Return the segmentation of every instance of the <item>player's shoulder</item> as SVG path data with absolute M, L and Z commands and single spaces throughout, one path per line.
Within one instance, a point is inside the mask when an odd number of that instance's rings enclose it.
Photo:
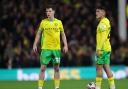
M 42 19 L 41 22 L 45 22 L 49 20 L 46 18 L 44 19 Z
M 107 18 L 103 18 L 101 22 L 104 23 L 110 23 L 109 19 Z
M 110 23 L 108 18 L 104 18 L 100 21 L 99 26 L 101 29 L 106 29 L 104 28 L 110 27 Z
M 60 23 L 63 22 L 59 19 L 55 18 L 55 21 Z
M 46 22 L 47 24 L 48 19 L 46 17 L 44 20 L 43 18 L 40 22 L 41 25 L 45 24 Z

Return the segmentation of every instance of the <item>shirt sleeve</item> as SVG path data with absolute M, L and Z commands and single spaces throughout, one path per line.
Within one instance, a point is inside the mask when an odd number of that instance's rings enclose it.
M 43 21 L 41 21 L 41 22 L 38 29 L 39 31 L 43 31 Z
M 60 31 L 64 31 L 63 25 L 61 21 L 60 22 L 60 26 L 59 27 Z
M 103 23 L 101 23 L 101 25 L 99 27 L 99 31 L 102 32 L 107 30 L 107 24 Z

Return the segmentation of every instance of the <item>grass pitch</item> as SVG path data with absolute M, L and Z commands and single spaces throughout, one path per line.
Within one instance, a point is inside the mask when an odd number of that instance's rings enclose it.
M 37 89 L 37 82 L 35 81 L 0 81 L 0 89 Z M 93 81 L 95 80 L 62 80 L 61 82 L 60 89 L 87 89 L 86 86 L 88 83 Z M 128 89 L 128 79 L 123 79 L 119 80 L 115 80 L 116 85 L 116 89 Z M 45 82 L 44 87 L 43 89 L 54 89 L 54 82 L 51 80 L 49 80 Z M 107 80 L 103 80 L 102 87 L 102 89 L 109 89 L 108 82 Z

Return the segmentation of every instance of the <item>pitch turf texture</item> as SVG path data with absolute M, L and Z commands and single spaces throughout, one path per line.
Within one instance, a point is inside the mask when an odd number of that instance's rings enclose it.
M 0 89 L 37 89 L 37 82 L 35 81 L 0 81 Z M 87 89 L 86 86 L 89 82 L 93 81 L 95 80 L 62 80 L 61 82 L 60 89 Z M 123 79 L 119 80 L 115 80 L 116 85 L 116 89 L 128 89 L 128 79 Z M 54 89 L 53 84 L 54 84 L 53 81 L 50 80 L 45 82 L 44 89 Z M 108 88 L 108 84 L 107 80 L 103 80 L 102 87 L 102 89 L 110 89 Z

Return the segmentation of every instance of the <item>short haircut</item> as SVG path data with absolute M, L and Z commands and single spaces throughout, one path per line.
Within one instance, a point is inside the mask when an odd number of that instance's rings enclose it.
M 56 10 L 55 5 L 51 4 L 50 4 L 46 6 L 46 9 L 52 8 L 54 11 Z
M 95 8 L 97 9 L 104 10 L 105 11 L 105 15 L 109 16 L 108 15 L 107 10 L 104 6 L 99 6 Z
M 102 6 L 98 6 L 97 8 L 96 6 L 96 9 L 100 9 L 106 11 L 106 8 Z

